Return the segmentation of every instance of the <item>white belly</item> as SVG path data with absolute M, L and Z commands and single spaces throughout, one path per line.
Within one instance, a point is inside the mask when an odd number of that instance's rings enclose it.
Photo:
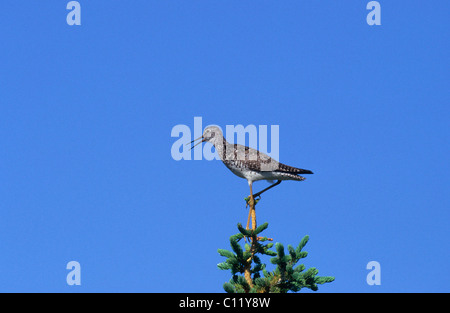
M 283 173 L 275 172 L 257 172 L 246 169 L 239 168 L 231 165 L 226 165 L 234 174 L 249 181 L 270 180 L 284 180 L 288 179 Z

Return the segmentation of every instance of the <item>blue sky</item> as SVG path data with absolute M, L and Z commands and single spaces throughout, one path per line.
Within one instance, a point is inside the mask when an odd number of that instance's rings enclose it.
M 336 276 L 335 282 L 319 287 L 320 292 L 449 292 L 449 180 L 449 42 L 448 1 L 381 1 L 381 27 L 366 24 L 366 1 L 81 1 L 81 27 L 66 24 L 66 1 L 54 1 L 3 1 L 0 6 L 0 59 L 0 201 L 0 291 L 53 292 L 220 292 L 230 275 L 215 266 L 223 261 L 216 249 L 229 247 L 229 236 L 237 232 L 236 224 L 247 220 L 243 198 L 249 194 L 247 182 L 233 174 L 217 161 L 173 161 L 170 151 L 175 139 L 170 136 L 173 127 L 181 123 L 193 128 L 194 116 L 202 116 L 203 125 L 280 125 L 280 162 L 315 171 L 305 182 L 284 182 L 264 195 L 257 207 L 258 222 L 270 222 L 266 235 L 283 244 L 297 244 L 304 235 L 310 235 L 305 266 L 319 268 L 319 275 Z M 66 285 L 66 264 L 73 259 L 81 264 L 81 286 Z M 368 286 L 366 264 L 374 260 L 381 264 L 381 286 Z M 260 190 L 268 185 L 259 181 L 254 188 Z

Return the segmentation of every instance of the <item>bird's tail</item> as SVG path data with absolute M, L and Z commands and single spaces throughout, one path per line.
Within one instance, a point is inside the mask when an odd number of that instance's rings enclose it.
M 294 174 L 313 174 L 313 172 L 309 170 L 292 167 L 281 163 L 280 162 L 278 171 L 283 172 Z

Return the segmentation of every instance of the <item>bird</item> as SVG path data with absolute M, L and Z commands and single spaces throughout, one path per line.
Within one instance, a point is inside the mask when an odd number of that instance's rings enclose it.
M 250 189 L 249 204 L 252 209 L 252 205 L 254 210 L 254 199 L 270 189 L 278 185 L 285 180 L 303 181 L 307 179 L 299 174 L 314 174 L 310 170 L 298 168 L 281 163 L 264 153 L 249 147 L 237 144 L 232 144 L 226 141 L 220 128 L 213 125 L 205 128 L 203 134 L 198 138 L 193 140 L 187 144 L 192 144 L 191 149 L 204 142 L 209 142 L 214 146 L 219 157 L 227 168 L 236 175 L 247 180 Z M 272 182 L 273 184 L 259 192 L 253 194 L 252 186 L 254 181 L 264 180 Z M 250 218 L 250 211 L 247 223 L 247 229 L 249 228 Z M 256 223 L 256 218 L 255 216 L 254 228 Z M 276 180 L 278 182 L 273 183 Z

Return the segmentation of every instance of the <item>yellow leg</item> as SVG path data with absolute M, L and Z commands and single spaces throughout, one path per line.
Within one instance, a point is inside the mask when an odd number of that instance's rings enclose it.
M 250 206 L 248 217 L 246 228 L 247 229 L 249 229 L 250 222 L 252 214 L 252 211 Z
M 252 190 L 252 183 L 249 183 L 250 189 L 250 195 L 249 206 L 250 206 L 247 224 L 246 229 L 249 229 L 250 223 L 250 219 L 252 222 L 252 229 L 255 230 L 256 228 L 256 218 L 255 203 Z
M 256 230 L 256 215 L 255 204 L 253 204 L 253 208 L 251 212 L 252 212 L 252 230 Z

